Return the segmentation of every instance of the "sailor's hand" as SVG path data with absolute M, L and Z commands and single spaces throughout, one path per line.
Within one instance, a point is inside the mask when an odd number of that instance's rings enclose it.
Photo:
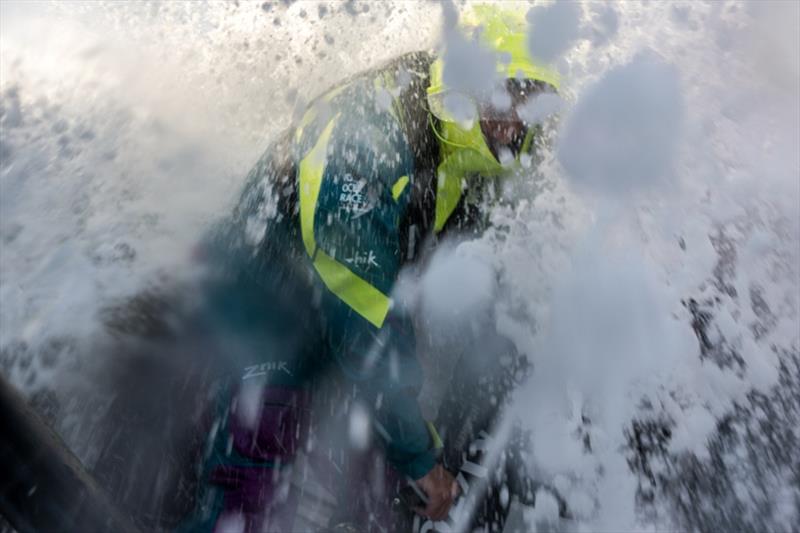
M 459 492 L 459 487 L 452 475 L 439 464 L 436 464 L 436 466 L 424 476 L 416 481 L 417 486 L 425 493 L 428 499 L 425 507 L 417 507 L 413 510 L 421 515 L 425 516 L 436 521 L 446 518 L 453 503 Z

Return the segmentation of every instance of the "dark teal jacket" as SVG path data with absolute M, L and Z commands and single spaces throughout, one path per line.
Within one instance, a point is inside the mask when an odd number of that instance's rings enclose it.
M 415 258 L 421 243 L 432 226 L 434 178 L 439 152 L 425 104 L 430 55 L 418 53 L 405 56 L 385 67 L 353 78 L 316 99 L 300 122 L 268 150 L 249 174 L 245 190 L 231 218 L 217 228 L 214 239 L 223 270 L 235 273 L 242 290 L 259 310 L 269 301 L 277 320 L 313 322 L 308 331 L 319 331 L 319 337 L 309 334 L 307 340 L 353 382 L 367 405 L 373 405 L 376 433 L 383 439 L 390 462 L 415 480 L 429 471 L 435 463 L 434 439 L 418 408 L 417 397 L 422 381 L 411 318 L 392 295 L 401 268 Z M 222 293 L 217 300 L 238 320 L 257 321 L 253 313 L 242 311 L 239 298 Z M 307 366 L 304 375 L 310 375 L 320 360 L 310 357 L 297 367 Z

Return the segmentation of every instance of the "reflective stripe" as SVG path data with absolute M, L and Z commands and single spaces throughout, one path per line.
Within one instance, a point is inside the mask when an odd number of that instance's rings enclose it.
M 341 85 L 332 89 L 325 94 L 323 98 L 325 102 L 329 103 L 337 96 L 342 93 L 345 89 L 349 87 L 349 83 L 342 83 Z
M 530 151 L 532 145 L 535 132 L 533 127 L 530 127 L 523 141 L 522 146 L 519 153 L 516 158 L 518 161 L 523 153 L 527 154 L 531 152 Z
M 504 172 L 503 168 L 489 148 L 478 121 L 474 121 L 468 130 L 454 122 L 443 119 L 437 124 L 433 117 L 436 113 L 432 107 L 433 113 L 428 115 L 430 127 L 437 138 L 442 151 L 442 159 L 437 169 L 438 174 L 435 210 L 434 232 L 440 232 L 460 201 L 464 183 L 470 174 L 477 174 L 483 177 L 498 176 Z M 441 69 L 441 63 L 434 62 L 431 68 L 431 78 L 437 77 L 436 68 Z
M 441 134 L 437 129 L 431 117 L 431 125 L 443 148 L 444 156 L 437 170 L 437 185 L 435 209 L 434 232 L 440 232 L 460 201 L 465 183 L 469 176 L 475 174 L 485 178 L 501 175 L 504 171 L 502 165 L 495 159 L 487 145 L 480 129 L 480 125 L 476 122 L 471 130 L 467 131 L 461 129 L 453 123 L 441 122 Z
M 396 102 L 395 96 L 396 88 L 396 84 L 389 73 L 385 73 L 373 79 L 373 89 L 374 87 L 376 97 L 384 92 L 390 101 L 387 110 L 398 123 L 400 122 L 400 118 L 395 108 Z
M 319 104 L 317 103 L 307 110 L 296 130 L 295 135 L 295 142 L 300 142 L 304 128 L 308 126 L 317 117 L 318 113 Z M 333 88 L 321 97 L 321 100 L 326 103 L 329 103 L 350 85 L 348 83 L 344 83 L 338 87 Z
M 314 262 L 314 266 L 327 287 L 350 307 L 379 329 L 383 323 L 391 305 L 391 300 L 377 289 L 326 254 L 318 249 Z
M 338 114 L 328 123 L 314 146 L 299 164 L 300 211 L 302 240 L 306 251 L 313 260 L 313 264 L 327 288 L 359 314 L 379 329 L 383 323 L 391 305 L 391 299 L 317 247 L 314 232 L 314 219 L 326 163 L 326 151 Z
M 392 197 L 396 202 L 405 189 L 409 182 L 409 176 L 401 176 L 395 183 L 392 187 L 391 192 L 392 190 Z
M 443 448 L 443 442 L 435 427 L 433 423 L 429 421 L 425 421 L 429 432 L 432 439 L 434 449 L 439 449 Z
M 300 209 L 301 229 L 304 245 L 308 254 L 313 257 L 316 251 L 316 244 L 314 236 L 314 217 L 326 161 L 326 151 L 335 122 L 338 117 L 338 114 L 327 124 L 315 145 L 301 161 L 299 167 Z
M 437 179 L 437 187 L 435 207 L 434 228 L 434 232 L 440 232 L 460 201 L 462 193 L 461 175 L 457 173 L 440 170 Z
M 303 132 L 304 128 L 310 124 L 314 119 L 317 115 L 316 107 L 311 107 L 303 116 L 301 121 L 296 130 L 295 135 L 295 142 L 299 143 L 302 137 Z

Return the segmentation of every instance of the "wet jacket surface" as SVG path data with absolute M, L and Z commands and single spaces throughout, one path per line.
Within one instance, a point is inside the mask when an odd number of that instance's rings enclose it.
M 392 294 L 401 269 L 416 258 L 423 239 L 431 232 L 435 197 L 434 177 L 439 159 L 439 148 L 424 101 L 431 58 L 427 53 L 413 53 L 338 85 L 311 104 L 300 122 L 269 148 L 248 175 L 246 187 L 232 216 L 216 227 L 208 246 L 223 280 L 211 291 L 215 320 L 226 324 L 233 338 L 243 339 L 241 352 L 229 355 L 244 378 L 256 372 L 271 385 L 298 386 L 333 367 L 352 384 L 362 402 L 374 409 L 374 426 L 394 467 L 414 479 L 420 478 L 434 466 L 435 458 L 430 431 L 420 413 L 416 398 L 423 380 L 410 315 Z

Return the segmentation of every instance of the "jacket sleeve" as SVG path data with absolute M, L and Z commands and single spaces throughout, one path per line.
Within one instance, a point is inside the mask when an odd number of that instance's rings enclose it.
M 426 421 L 422 417 L 417 398 L 422 381 L 422 372 L 416 357 L 414 334 L 408 316 L 401 311 L 391 311 L 381 328 L 376 328 L 359 317 L 341 309 L 341 303 L 329 301 L 333 313 L 350 314 L 345 320 L 351 325 L 341 331 L 341 342 L 333 355 L 349 379 L 356 383 L 362 400 L 372 407 L 375 432 L 384 444 L 388 458 L 395 467 L 413 479 L 418 479 L 426 474 L 435 464 L 435 452 Z
M 341 275 L 355 276 L 377 291 L 371 294 L 391 298 L 405 255 L 401 247 L 399 224 L 408 202 L 406 188 L 413 175 L 410 152 L 402 137 L 364 123 L 349 125 L 345 123 L 336 124 L 316 207 L 314 226 L 317 247 L 336 263 L 335 269 L 347 268 Z M 350 303 L 368 298 L 369 290 L 360 295 L 339 294 L 324 284 L 319 304 L 325 324 L 329 348 L 344 374 L 357 385 L 362 399 L 373 407 L 375 430 L 385 443 L 388 458 L 399 470 L 415 479 L 422 477 L 434 466 L 435 460 L 431 436 L 419 408 L 417 396 L 422 383 L 422 371 L 416 356 L 416 344 L 411 320 L 407 311 L 393 299 L 380 321 Z

